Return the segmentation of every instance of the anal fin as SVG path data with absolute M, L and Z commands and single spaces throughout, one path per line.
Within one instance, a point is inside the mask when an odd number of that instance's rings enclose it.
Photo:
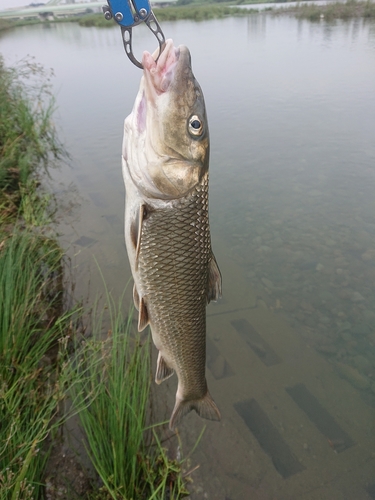
M 221 297 L 222 291 L 222 279 L 220 271 L 215 258 L 214 254 L 212 253 L 211 260 L 209 264 L 208 275 L 207 303 L 208 304 L 211 300 L 216 301 Z
M 156 383 L 159 384 L 174 374 L 174 370 L 168 366 L 160 351 L 159 351 L 157 363 L 156 373 L 155 380 Z

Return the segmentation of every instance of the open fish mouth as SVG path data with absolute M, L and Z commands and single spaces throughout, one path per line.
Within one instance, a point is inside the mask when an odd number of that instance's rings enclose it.
M 165 43 L 165 47 L 156 62 L 155 59 L 158 54 L 158 50 L 153 53 L 152 55 L 147 51 L 143 53 L 142 62 L 144 69 L 144 74 L 146 81 L 146 85 L 150 88 L 158 95 L 162 94 L 168 90 L 175 77 L 176 69 L 180 60 L 181 50 L 184 51 L 185 47 L 181 46 L 176 48 L 170 38 Z

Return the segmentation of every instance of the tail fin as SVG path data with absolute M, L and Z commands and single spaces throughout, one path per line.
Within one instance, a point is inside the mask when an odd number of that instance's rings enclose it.
M 194 400 L 181 400 L 176 397 L 176 402 L 170 420 L 169 426 L 170 430 L 173 430 L 185 415 L 194 409 L 200 417 L 205 418 L 211 420 L 219 421 L 221 418 L 220 412 L 211 396 L 207 390 L 206 395 L 202 398 Z

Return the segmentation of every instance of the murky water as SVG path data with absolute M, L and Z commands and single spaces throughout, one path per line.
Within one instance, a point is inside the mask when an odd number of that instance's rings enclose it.
M 208 383 L 223 416 L 221 424 L 209 423 L 191 465 L 201 464 L 194 474 L 194 499 L 375 499 L 375 442 L 374 435 L 375 371 L 375 25 L 361 21 L 312 24 L 287 17 L 274 18 L 261 15 L 199 23 L 181 22 L 162 24 L 167 36 L 190 47 L 194 70 L 205 94 L 211 133 L 211 174 L 210 205 L 214 249 L 223 274 L 224 298 L 208 309 Z M 73 161 L 54 175 L 53 189 L 66 201 L 60 227 L 62 243 L 69 248 L 77 283 L 76 295 L 92 296 L 104 290 L 94 256 L 115 295 L 122 291 L 130 276 L 123 240 L 124 191 L 120 168 L 123 118 L 131 111 L 141 73 L 125 58 L 118 29 L 81 28 L 73 23 L 22 28 L 0 35 L 0 51 L 9 63 L 30 53 L 46 66 L 55 68 L 58 112 L 55 117 Z M 184 448 L 187 452 L 203 425 L 195 414 L 189 414 L 181 429 Z M 155 43 L 142 32 L 135 44 L 152 49 Z M 166 416 L 170 415 L 175 387 L 173 380 L 167 398 Z

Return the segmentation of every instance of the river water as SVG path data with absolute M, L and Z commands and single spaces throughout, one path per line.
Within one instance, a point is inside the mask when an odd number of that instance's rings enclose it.
M 163 31 L 177 43 L 187 44 L 191 51 L 194 71 L 205 94 L 211 134 L 210 215 L 214 250 L 223 275 L 223 300 L 208 307 L 208 385 L 222 413 L 221 424 L 208 422 L 204 437 L 191 458 L 191 466 L 201 465 L 193 474 L 192 498 L 221 500 L 264 499 L 338 499 L 375 499 L 375 446 L 374 432 L 375 376 L 375 24 L 361 20 L 326 24 L 262 14 L 197 23 L 186 21 L 163 23 Z M 118 28 L 81 28 L 75 23 L 23 27 L 1 34 L 0 50 L 9 64 L 29 54 L 55 71 L 54 85 L 58 109 L 54 117 L 72 159 L 53 175 L 52 188 L 62 201 L 59 229 L 63 245 L 68 249 L 76 284 L 76 296 L 90 299 L 103 290 L 98 264 L 112 293 L 118 297 L 131 277 L 123 239 L 124 192 L 120 161 L 123 120 L 131 110 L 142 74 L 125 57 Z M 183 450 L 187 454 L 204 423 L 192 412 L 180 428 Z M 168 418 L 174 399 L 175 379 L 154 390 Z M 142 48 L 153 49 L 154 41 L 140 29 L 135 42 L 139 54 Z M 130 286 L 124 308 L 131 299 Z

